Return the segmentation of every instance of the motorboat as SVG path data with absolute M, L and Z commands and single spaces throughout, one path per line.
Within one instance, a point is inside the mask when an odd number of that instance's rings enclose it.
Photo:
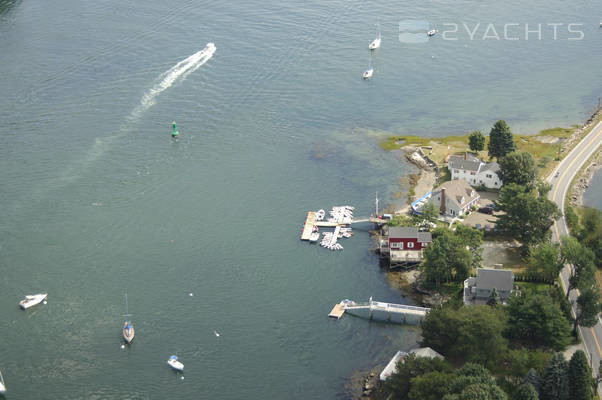
M 320 233 L 316 231 L 315 231 L 310 234 L 309 239 L 310 242 L 317 242 L 320 236 Z
M 168 365 L 174 370 L 182 372 L 184 369 L 184 364 L 179 361 L 177 356 L 176 355 L 172 355 L 167 362 Z
M 372 77 L 373 75 L 373 67 L 372 69 L 371 67 L 364 71 L 362 75 L 363 79 L 368 79 Z
M 134 327 L 130 320 L 128 318 L 131 314 L 128 314 L 128 309 L 127 294 L 125 294 L 126 310 L 126 314 L 124 315 L 126 318 L 122 332 L 122 335 L 125 341 L 129 344 L 131 343 L 134 338 L 135 332 Z
M 372 41 L 369 45 L 369 49 L 372 50 L 378 49 L 380 47 L 381 43 L 381 37 L 380 28 L 378 20 L 377 21 L 377 28 L 378 34 L 377 38 Z
M 434 29 L 427 32 L 428 37 L 429 36 L 434 36 L 437 32 L 438 31 Z
M 4 380 L 1 371 L 0 374 L 0 395 L 2 395 L 6 393 L 6 388 Z
M 33 295 L 26 295 L 24 300 L 23 300 L 19 302 L 19 306 L 24 310 L 28 308 L 36 305 L 40 303 L 45 300 L 46 300 L 47 296 L 47 294 L 37 294 Z

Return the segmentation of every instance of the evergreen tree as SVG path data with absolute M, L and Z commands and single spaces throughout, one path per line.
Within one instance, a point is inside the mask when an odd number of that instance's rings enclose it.
M 486 139 L 482 132 L 479 130 L 475 130 L 477 131 L 472 132 L 469 137 L 469 146 L 472 151 L 476 152 L 484 150 Z
M 582 350 L 578 350 L 573 355 L 570 360 L 568 369 L 569 385 L 571 400 L 591 400 L 592 396 L 592 374 L 585 354 Z
M 499 120 L 494 125 L 491 130 L 489 135 L 490 139 L 488 146 L 489 157 L 499 159 L 516 150 L 516 145 L 509 127 L 504 120 Z
M 540 394 L 541 390 L 541 379 L 542 379 L 539 373 L 533 368 L 531 368 L 527 373 L 525 379 L 525 381 L 532 385 L 535 389 L 538 395 Z
M 539 396 L 536 389 L 530 383 L 526 382 L 521 384 L 513 394 L 512 399 L 515 400 L 539 400 Z
M 487 305 L 494 307 L 498 305 L 499 303 L 499 295 L 496 289 L 494 288 L 493 288 L 490 293 L 489 297 L 487 301 Z
M 499 161 L 500 170 L 499 170 L 498 174 L 504 185 L 514 183 L 529 187 L 534 187 L 537 177 L 537 168 L 535 159 L 531 153 L 525 152 L 513 152 L 508 154 Z
M 555 353 L 551 358 L 549 363 L 544 372 L 542 384 L 541 400 L 569 400 L 569 394 L 568 371 L 568 366 L 562 353 Z

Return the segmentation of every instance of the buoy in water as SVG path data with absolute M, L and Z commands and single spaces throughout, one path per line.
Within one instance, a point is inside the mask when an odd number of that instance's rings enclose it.
M 126 346 L 122 344 L 121 347 L 121 349 L 124 349 L 125 347 Z
M 173 138 L 175 138 L 179 137 L 179 133 L 176 122 L 174 121 L 172 124 L 172 134 L 171 134 Z

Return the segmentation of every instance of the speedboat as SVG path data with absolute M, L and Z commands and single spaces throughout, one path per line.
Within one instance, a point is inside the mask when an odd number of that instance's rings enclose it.
M 179 360 L 178 362 L 178 357 L 174 355 L 172 355 L 167 362 L 170 367 L 175 370 L 178 371 L 182 372 L 184 368 L 184 366 Z
M 47 298 L 47 294 L 36 294 L 34 295 L 26 295 L 24 300 L 23 300 L 19 302 L 19 306 L 24 310 L 28 308 L 36 305 L 40 303 L 46 299 Z
M 434 29 L 427 32 L 428 37 L 429 36 L 434 36 L 437 32 L 438 31 Z
M 372 77 L 373 75 L 373 68 L 368 68 L 370 69 L 365 70 L 362 75 L 363 79 L 368 79 Z
M 1 371 L 0 374 L 0 394 L 2 395 L 6 393 L 6 388 L 3 377 Z

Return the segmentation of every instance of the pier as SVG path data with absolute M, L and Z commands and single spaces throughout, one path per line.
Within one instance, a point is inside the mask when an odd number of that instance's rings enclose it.
M 334 228 L 341 227 L 345 227 L 352 224 L 363 223 L 369 222 L 370 223 L 381 225 L 385 224 L 389 222 L 389 220 L 383 219 L 376 217 L 371 217 L 340 221 L 316 221 L 316 212 L 312 211 L 309 211 L 305 220 L 301 236 L 301 240 L 309 241 L 312 231 L 313 233 L 314 226 L 323 227 L 329 227 Z
M 381 311 L 386 312 L 390 318 L 390 313 L 401 314 L 405 316 L 417 316 L 423 319 L 430 310 L 430 308 L 405 305 L 375 301 L 371 297 L 368 302 L 356 302 L 348 300 L 344 300 L 334 306 L 334 307 L 328 317 L 341 318 L 345 311 L 365 309 L 369 310 L 371 319 L 374 311 Z

